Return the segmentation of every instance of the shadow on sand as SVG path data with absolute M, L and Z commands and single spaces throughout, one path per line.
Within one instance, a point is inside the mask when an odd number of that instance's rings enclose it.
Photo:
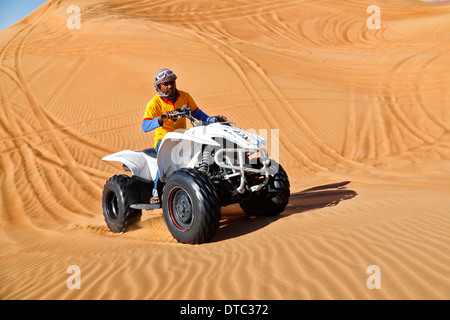
M 291 193 L 289 203 L 285 210 L 280 215 L 272 217 L 251 217 L 246 215 L 242 210 L 238 204 L 228 206 L 222 209 L 222 219 L 220 223 L 220 228 L 217 234 L 211 242 L 216 242 L 244 235 L 255 231 L 262 228 L 275 221 L 291 215 L 300 213 L 311 210 L 334 206 L 338 205 L 341 201 L 354 198 L 357 194 L 354 190 L 350 190 L 346 188 L 350 181 L 346 181 L 336 183 L 318 186 L 295 193 Z

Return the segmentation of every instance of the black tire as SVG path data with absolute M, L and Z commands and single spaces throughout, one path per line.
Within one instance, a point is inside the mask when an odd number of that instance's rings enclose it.
M 284 211 L 289 201 L 290 193 L 290 183 L 287 174 L 281 165 L 277 164 L 278 170 L 271 175 L 268 184 L 265 188 L 269 190 L 268 192 L 261 192 L 261 194 L 252 198 L 243 200 L 240 203 L 241 208 L 247 215 L 254 216 L 275 216 Z M 272 164 L 276 164 L 272 159 Z
M 197 244 L 207 242 L 213 238 L 219 228 L 219 223 L 221 215 L 219 200 L 216 194 L 213 186 L 206 174 L 195 169 L 184 168 L 174 172 L 172 176 L 168 178 L 164 187 L 162 205 L 164 218 L 168 228 L 174 238 L 182 243 Z
M 135 223 L 140 222 L 142 210 L 139 210 L 130 208 L 131 201 L 135 195 L 129 193 L 128 186 L 130 177 L 123 175 L 115 175 L 108 180 L 104 186 L 103 195 L 103 202 L 102 200 L 104 218 L 109 229 L 113 232 L 117 233 L 126 231 L 128 227 Z

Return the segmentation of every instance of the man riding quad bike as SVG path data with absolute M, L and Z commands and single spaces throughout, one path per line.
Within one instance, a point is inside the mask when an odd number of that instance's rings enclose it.
M 147 107 L 143 127 L 146 132 L 156 128 L 163 129 L 155 134 L 155 148 L 138 151 L 125 150 L 103 158 L 103 160 L 123 162 L 123 169 L 132 173 L 131 177 L 123 174 L 111 177 L 105 184 L 103 194 L 103 213 L 109 229 L 114 232 L 124 232 L 132 224 L 140 221 L 142 211 L 162 208 L 165 221 L 169 230 L 174 238 L 183 243 L 199 244 L 211 240 L 219 228 L 222 206 L 238 203 L 247 215 L 277 215 L 283 211 L 288 203 L 290 194 L 288 176 L 281 166 L 267 155 L 266 142 L 261 136 L 250 134 L 222 116 L 210 117 L 201 112 L 188 94 L 178 91 L 174 85 L 162 82 L 163 86 L 155 85 L 157 90 L 166 85 L 175 89 L 164 90 L 175 95 L 171 110 L 165 110 L 170 104 L 166 99 L 174 96 L 154 97 Z M 155 82 L 175 76 L 169 69 L 160 69 L 155 76 Z M 159 102 L 158 97 L 165 104 L 159 114 L 152 116 L 152 110 Z M 186 118 L 190 120 L 193 126 L 181 132 L 177 129 L 185 129 Z M 184 104 L 180 108 L 176 108 L 178 100 Z M 193 116 L 200 120 L 196 122 Z

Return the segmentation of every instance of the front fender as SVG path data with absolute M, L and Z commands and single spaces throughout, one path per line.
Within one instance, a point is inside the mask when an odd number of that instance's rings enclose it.
M 192 168 L 200 159 L 203 145 L 210 145 L 219 147 L 221 145 L 206 135 L 201 137 L 191 135 L 187 132 L 183 133 L 177 132 L 170 132 L 165 135 L 162 141 L 158 154 L 157 162 L 160 174 L 160 180 L 164 182 L 167 177 L 177 170 L 183 168 Z

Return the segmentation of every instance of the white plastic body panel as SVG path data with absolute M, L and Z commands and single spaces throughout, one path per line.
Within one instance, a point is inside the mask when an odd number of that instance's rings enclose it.
M 120 162 L 127 166 L 131 171 L 132 174 L 146 180 L 154 181 L 157 171 L 157 159 L 149 156 L 144 153 L 140 151 L 125 150 L 107 156 L 101 159 L 107 161 L 115 161 Z
M 146 180 L 154 181 L 158 168 L 160 172 L 160 179 L 163 181 L 178 169 L 194 167 L 201 159 L 202 145 L 209 145 L 219 149 L 230 147 L 235 144 L 240 148 L 244 149 L 251 153 L 259 151 L 264 151 L 264 155 L 267 155 L 266 148 L 266 141 L 260 136 L 251 134 L 240 128 L 220 123 L 214 123 L 206 126 L 198 126 L 187 129 L 189 130 L 171 132 L 166 134 L 162 142 L 156 159 L 147 155 L 143 152 L 139 151 L 124 150 L 110 155 L 103 158 L 103 160 L 121 162 L 131 170 L 132 174 Z M 216 141 L 223 141 L 222 145 Z

